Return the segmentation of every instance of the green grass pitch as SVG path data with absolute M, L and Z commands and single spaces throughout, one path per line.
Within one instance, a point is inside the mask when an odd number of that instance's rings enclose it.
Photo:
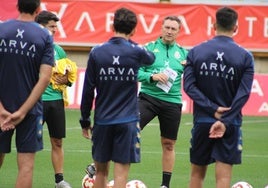
M 232 183 L 239 181 L 247 181 L 255 188 L 264 188 L 268 183 L 268 117 L 244 117 L 243 129 L 243 144 L 242 165 L 235 165 L 233 168 L 233 174 Z M 66 181 L 70 182 L 73 188 L 81 188 L 81 180 L 85 174 L 84 170 L 87 165 L 92 162 L 91 153 L 91 142 L 82 137 L 79 122 L 80 114 L 78 110 L 71 110 L 66 110 L 67 122 L 67 137 L 64 141 L 65 159 L 64 174 Z M 161 180 L 161 152 L 159 130 L 156 119 L 142 131 L 141 138 L 141 163 L 136 164 L 132 164 L 129 176 L 129 180 L 136 179 L 142 180 L 146 184 L 148 188 L 158 188 Z M 171 182 L 171 188 L 187 188 L 189 179 L 190 168 L 189 157 L 189 146 L 190 132 L 192 125 L 192 116 L 189 114 L 183 114 L 178 139 L 176 146 L 176 162 Z M 37 153 L 34 174 L 34 181 L 33 188 L 50 188 L 54 187 L 54 176 L 50 156 L 50 145 L 47 128 L 45 125 L 44 130 L 44 150 Z M 5 161 L 0 171 L 0 188 L 13 188 L 17 173 L 16 152 L 13 140 L 13 145 L 11 154 L 6 155 Z M 214 165 L 210 165 L 207 173 L 204 188 L 215 188 Z M 112 180 L 112 165 L 109 180 Z

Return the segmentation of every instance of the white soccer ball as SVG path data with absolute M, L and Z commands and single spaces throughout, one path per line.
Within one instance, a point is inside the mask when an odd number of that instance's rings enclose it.
M 93 188 L 94 186 L 94 180 L 95 182 L 94 178 L 89 177 L 87 173 L 83 178 L 82 181 L 82 188 Z
M 246 182 L 242 181 L 236 183 L 230 188 L 253 188 L 253 186 Z
M 126 188 L 147 188 L 145 184 L 140 180 L 133 180 L 129 181 L 126 185 Z

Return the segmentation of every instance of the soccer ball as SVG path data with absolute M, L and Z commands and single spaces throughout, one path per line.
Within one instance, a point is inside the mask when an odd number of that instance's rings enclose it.
M 94 180 L 95 182 L 94 178 L 89 177 L 89 175 L 87 174 L 83 177 L 82 182 L 82 188 L 93 188 L 94 186 Z
M 113 188 L 114 184 L 114 180 L 112 180 L 107 183 L 107 188 Z
M 138 180 L 133 180 L 129 181 L 126 185 L 126 188 L 148 188 L 146 186 L 142 181 Z
M 252 185 L 249 184 L 249 183 L 242 181 L 236 183 L 230 188 L 253 188 Z

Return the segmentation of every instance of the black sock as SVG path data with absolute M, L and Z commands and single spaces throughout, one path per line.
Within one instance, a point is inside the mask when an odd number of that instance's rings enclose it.
M 63 179 L 63 174 L 62 173 L 59 173 L 55 174 L 55 182 L 58 183 L 62 181 Z
M 167 172 L 163 171 L 162 176 L 162 182 L 161 186 L 167 186 L 165 187 L 169 188 L 170 181 L 172 173 L 173 172 Z

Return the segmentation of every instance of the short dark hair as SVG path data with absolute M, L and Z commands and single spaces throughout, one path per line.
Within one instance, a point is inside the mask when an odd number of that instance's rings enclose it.
M 228 7 L 224 7 L 219 9 L 218 9 L 216 13 L 216 22 L 217 28 L 223 31 L 229 31 L 233 30 L 234 27 L 237 23 L 238 15 L 236 11 Z
M 130 34 L 135 27 L 136 27 L 137 23 L 137 18 L 136 14 L 132 11 L 128 9 L 124 8 L 117 9 L 114 15 L 114 19 L 113 26 L 115 30 L 115 32 L 123 33 L 126 34 Z
M 47 23 L 52 20 L 56 22 L 60 20 L 59 19 L 56 15 L 51 12 L 47 11 L 43 10 L 45 11 L 42 11 L 36 16 L 35 21 L 40 24 L 43 25 L 49 24 Z
M 33 15 L 34 13 L 40 5 L 40 0 L 18 0 L 17 5 L 18 11 L 21 13 L 27 13 Z
M 168 16 L 166 17 L 165 17 L 162 24 L 164 24 L 165 21 L 168 20 L 176 21 L 179 25 L 179 28 L 181 24 L 181 20 L 176 16 Z

